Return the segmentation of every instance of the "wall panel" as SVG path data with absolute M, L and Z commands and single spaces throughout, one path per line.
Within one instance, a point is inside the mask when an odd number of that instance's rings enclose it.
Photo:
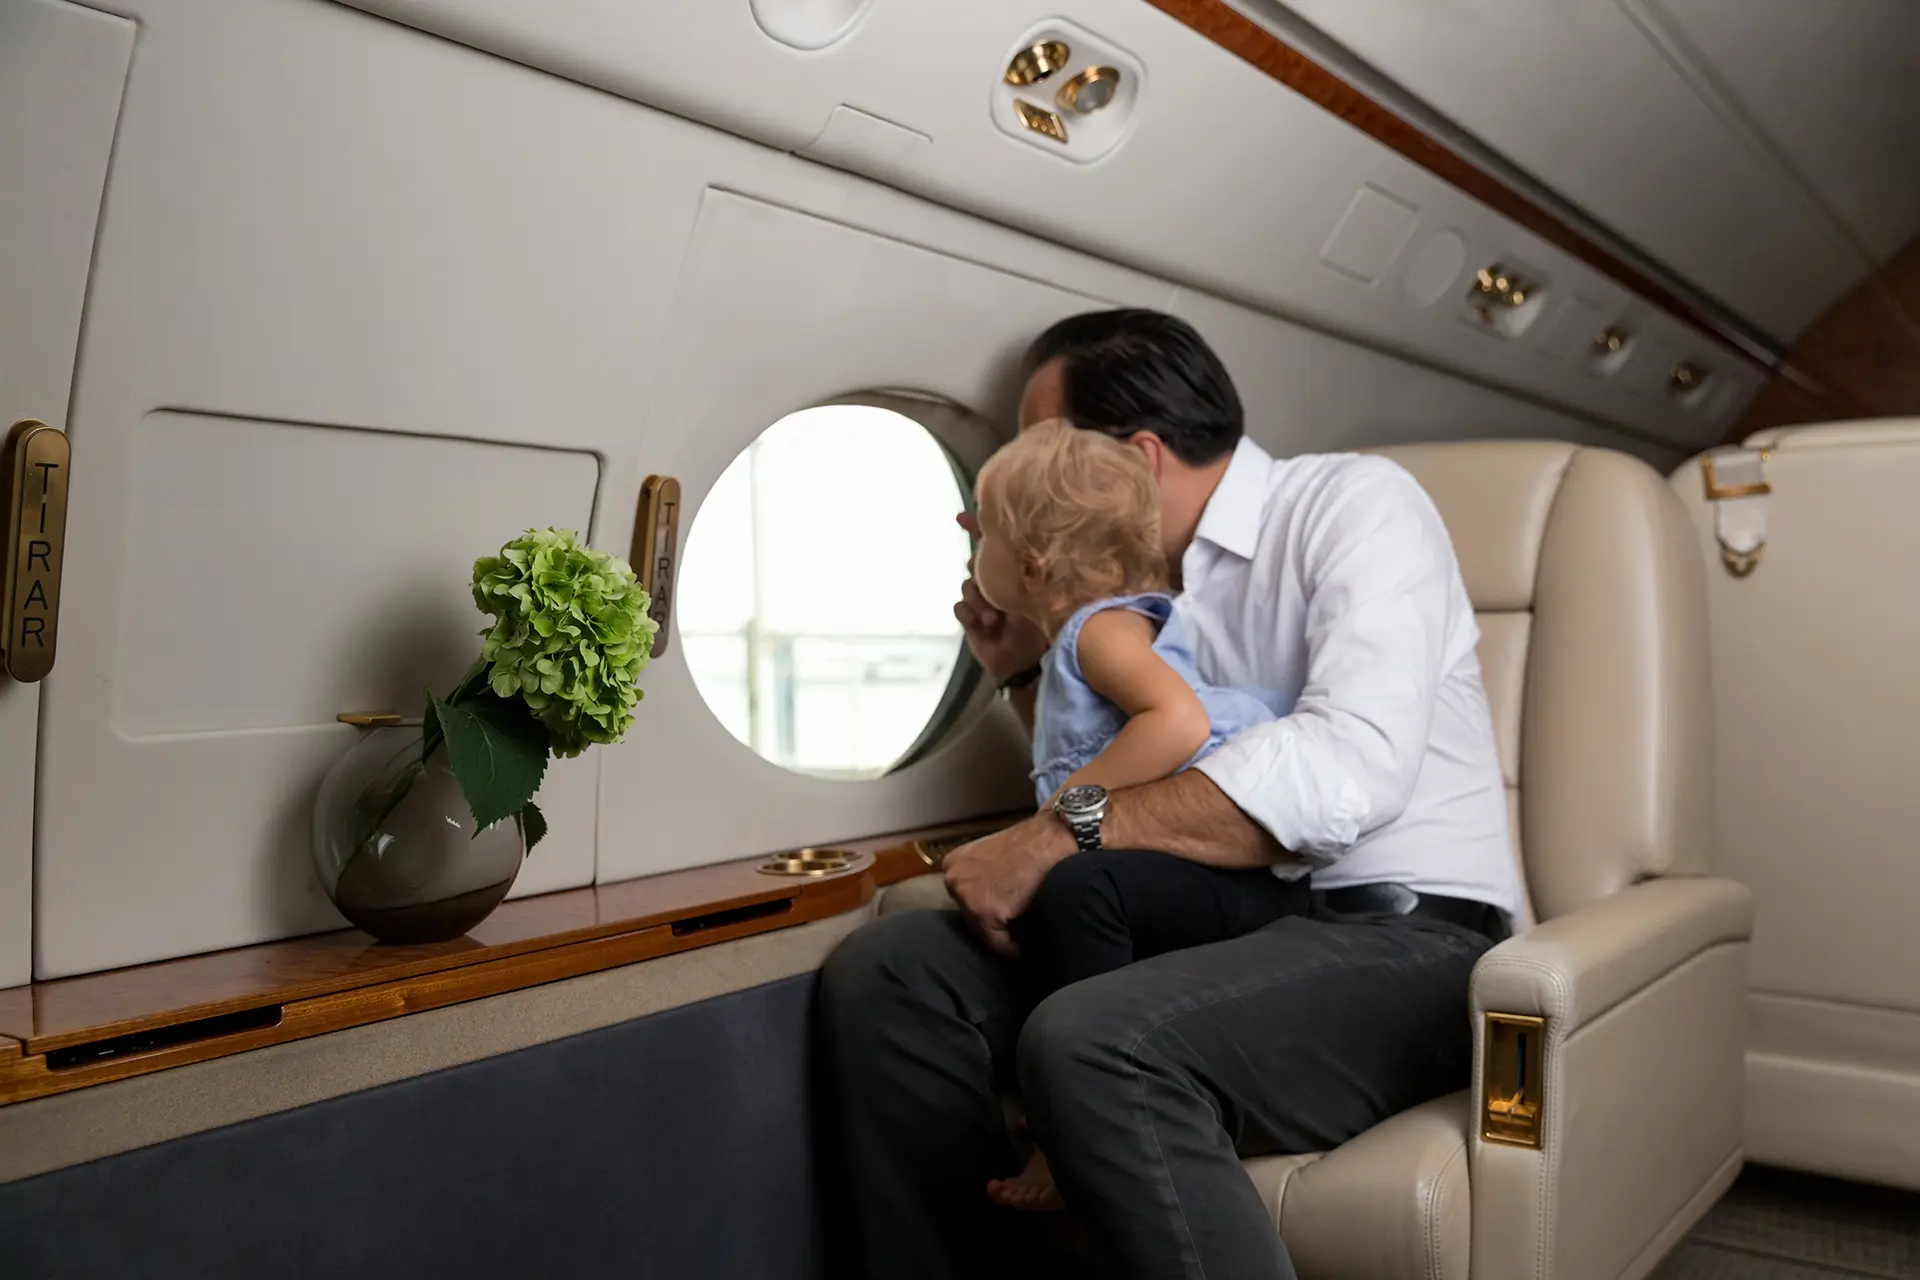
M 56 0 L 0 0 L 0 176 L 0 375 L 0 430 L 29 417 L 65 430 L 95 228 L 136 28 L 129 21 Z M 0 988 L 29 980 L 31 958 L 35 765 L 41 689 L 0 678 Z
M 1920 152 L 1920 98 L 1913 90 L 1920 36 L 1920 9 L 1906 0 L 1849 0 L 1837 5 L 1768 4 L 1759 23 L 1751 0 L 1637 0 L 1654 19 L 1666 25 L 1731 103 L 1751 120 L 1875 263 L 1886 261 L 1920 232 L 1920 169 L 1912 161 Z
M 1711 86 L 1694 82 L 1647 33 L 1627 2 L 1583 0 L 1547 5 L 1470 3 L 1437 5 L 1408 0 L 1288 0 L 1284 7 L 1296 12 L 1501 154 L 1781 341 L 1789 341 L 1870 267 L 1870 262 L 1834 226 L 1827 215 L 1711 98 Z M 1278 0 L 1248 0 L 1249 11 L 1279 9 Z
M 61 664 L 45 687 L 37 890 L 36 976 L 50 977 L 339 926 L 306 865 L 312 789 L 352 732 L 331 722 L 342 701 L 414 702 L 422 685 L 448 688 L 474 654 L 481 618 L 459 594 L 472 560 L 532 523 L 591 528 L 603 456 L 631 438 L 658 316 L 700 187 L 658 181 L 694 143 L 688 130 L 595 93 L 317 4 L 183 4 L 150 15 L 132 77 L 101 237 L 72 422 L 85 480 L 73 488 Z M 523 890 L 590 883 L 595 759 L 557 769 L 549 798 L 572 830 L 528 861 Z M 196 590 L 218 597 L 185 619 Z

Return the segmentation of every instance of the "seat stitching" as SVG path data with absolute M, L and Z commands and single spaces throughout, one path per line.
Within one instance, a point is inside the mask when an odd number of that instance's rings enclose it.
M 1431 1280 L 1443 1280 L 1438 1260 L 1438 1213 L 1437 1206 L 1442 1182 L 1457 1163 L 1464 1160 L 1467 1148 L 1463 1142 L 1448 1158 L 1436 1175 L 1427 1192 L 1426 1226 L 1428 1238 L 1428 1256 L 1426 1262 L 1426 1270 Z
M 1536 533 L 1533 549 L 1534 577 L 1529 586 L 1528 613 L 1536 613 L 1538 609 L 1540 567 L 1545 558 L 1543 554 L 1548 533 L 1553 524 L 1555 510 L 1563 495 L 1567 479 L 1579 456 L 1587 451 L 1584 446 L 1576 446 L 1567 453 L 1554 478 L 1553 496 L 1547 502 L 1545 514 Z

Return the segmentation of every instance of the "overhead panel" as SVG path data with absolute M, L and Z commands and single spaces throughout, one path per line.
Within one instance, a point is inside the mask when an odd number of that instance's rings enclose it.
M 1885 261 L 1920 234 L 1920 97 L 1914 86 L 1920 74 L 1920 7 L 1909 0 L 1849 0 L 1844 4 L 1753 4 L 1751 0 L 1637 0 L 1716 91 L 1751 122 L 1875 261 Z
M 1582 0 L 1553 4 L 1470 3 L 1441 5 L 1415 0 L 1239 0 L 1254 15 L 1294 12 L 1527 173 L 1785 344 L 1866 273 L 1869 264 L 1810 197 L 1726 113 L 1707 85 L 1678 65 L 1632 10 L 1642 0 Z M 1730 0 L 1716 7 L 1745 40 L 1771 41 L 1775 10 L 1757 22 L 1750 6 Z M 1819 44 L 1839 21 L 1822 8 L 1818 35 L 1808 29 L 1806 41 Z M 1812 11 L 1795 22 L 1816 23 Z
M 1683 406 L 1536 357 L 1531 346 L 1571 294 L 1599 306 L 1605 322 L 1629 318 L 1646 305 L 1622 283 L 1489 206 L 1156 7 L 1137 0 L 1090 0 L 1069 18 L 1040 15 L 1009 0 L 954 6 L 873 5 L 818 49 L 805 49 L 753 17 L 768 6 L 626 5 L 560 0 L 534 11 L 513 0 L 347 0 L 354 6 L 698 120 L 1139 270 L 1691 448 L 1720 437 L 1765 373 L 1713 337 L 1682 327 L 1690 353 L 1725 370 L 1717 397 Z M 1520 264 L 1542 283 L 1535 306 L 1478 329 L 1460 320 L 1477 270 Z M 1789 274 L 1820 267 L 1816 252 L 1780 267 Z M 725 49 L 730 74 L 712 75 L 713 51 Z M 1763 225 L 1755 234 L 1774 248 L 1788 242 Z M 1759 278 L 1747 256 L 1738 274 L 1748 284 Z

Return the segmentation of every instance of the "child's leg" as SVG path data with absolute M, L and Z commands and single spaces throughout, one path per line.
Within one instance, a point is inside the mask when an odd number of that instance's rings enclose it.
M 1234 871 L 1211 868 L 1162 853 L 1132 850 L 1110 850 L 1072 855 L 1052 868 L 1028 911 L 1011 923 L 1030 1000 L 1034 1005 L 1059 988 L 1159 954 L 1241 936 L 1285 916 L 1308 911 L 1307 881 L 1283 881 L 1265 869 Z M 1043 1154 L 1035 1149 L 1018 1176 L 988 1183 L 988 1196 L 997 1203 L 1014 1209 L 1045 1210 L 1064 1207 Z
M 1034 1003 L 1061 987 L 1159 954 L 1242 936 L 1287 915 L 1305 913 L 1309 906 L 1306 880 L 1284 881 L 1265 869 L 1222 870 L 1149 850 L 1106 850 L 1069 856 L 1050 871 L 1031 905 L 1011 926 Z

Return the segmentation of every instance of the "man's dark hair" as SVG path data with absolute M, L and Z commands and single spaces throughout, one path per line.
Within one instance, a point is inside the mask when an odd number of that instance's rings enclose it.
M 1175 317 L 1147 309 L 1119 309 L 1079 314 L 1057 322 L 1034 339 L 1026 354 L 1027 375 L 1053 360 L 1060 360 L 1063 409 L 1076 425 L 1123 438 L 1137 431 L 1150 431 L 1159 437 L 1179 460 L 1193 467 L 1215 462 L 1235 448 L 1244 431 L 1244 408 L 1221 360 L 1191 326 Z

